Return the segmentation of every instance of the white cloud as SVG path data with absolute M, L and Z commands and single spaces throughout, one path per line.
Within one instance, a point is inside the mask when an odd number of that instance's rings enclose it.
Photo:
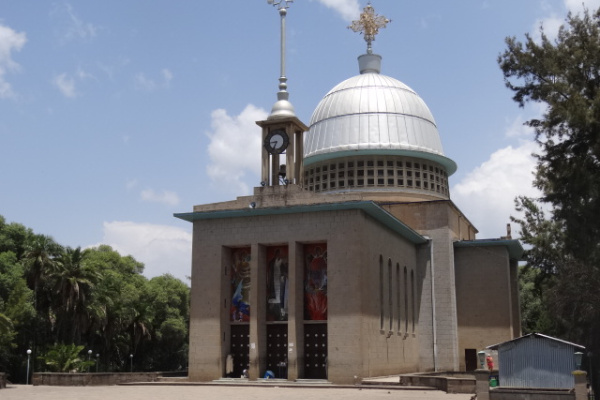
M 180 200 L 178 196 L 175 192 L 164 190 L 160 193 L 156 192 L 152 189 L 147 189 L 140 192 L 141 199 L 144 201 L 160 203 L 167 205 L 174 206 L 179 204 Z
M 12 58 L 12 51 L 21 51 L 21 49 L 27 41 L 25 32 L 18 33 L 9 27 L 8 26 L 0 25 L 0 98 L 10 98 L 15 96 L 10 83 L 6 82 L 5 75 L 9 72 L 17 71 L 19 69 L 19 65 Z
M 75 12 L 72 6 L 67 3 L 56 5 L 51 15 L 58 18 L 61 32 L 61 42 L 64 43 L 77 39 L 82 40 L 94 39 L 97 35 L 98 27 L 91 23 L 83 21 Z
M 261 131 L 255 122 L 267 118 L 267 112 L 250 104 L 237 116 L 230 117 L 225 109 L 218 109 L 212 112 L 211 132 L 207 132 L 210 142 L 208 149 L 210 161 L 206 172 L 217 190 L 228 193 L 240 195 L 249 194 L 251 187 L 258 186 L 261 163 Z
M 600 0 L 564 0 L 565 7 L 570 11 L 574 13 L 582 13 L 586 7 L 592 13 L 600 7 Z
M 65 97 L 73 98 L 77 96 L 77 94 L 75 86 L 75 82 L 74 78 L 69 77 L 65 72 L 54 77 L 52 82 L 59 90 Z
M 548 3 L 544 2 L 541 3 L 543 9 L 548 15 L 537 20 L 536 21 L 532 30 L 532 36 L 536 42 L 540 42 L 539 26 L 543 26 L 544 32 L 551 41 L 557 37 L 560 26 L 564 25 L 566 21 L 566 14 L 565 10 L 574 14 L 579 14 L 581 15 L 586 8 L 592 13 L 600 7 L 600 0 L 563 0 L 564 10 L 559 10 L 553 9 Z
M 332 9 L 340 14 L 343 19 L 347 21 L 351 21 L 358 18 L 361 11 L 358 0 L 317 0 L 321 3 L 327 7 Z
M 171 71 L 170 70 L 165 68 L 161 71 L 164 79 L 164 85 L 167 87 L 171 86 L 170 85 L 171 80 L 173 79 L 173 75 Z
M 174 76 L 172 72 L 169 69 L 165 68 L 161 70 L 162 80 L 158 82 L 155 80 L 146 76 L 144 73 L 139 73 L 135 75 L 134 80 L 135 85 L 136 89 L 143 91 L 150 92 L 154 91 L 158 89 L 162 88 L 166 89 L 170 87 L 170 83 Z
M 189 284 L 185 276 L 191 276 L 191 254 L 192 234 L 184 229 L 172 226 L 130 222 L 131 221 L 114 221 L 112 222 L 103 222 L 104 234 L 102 243 L 109 245 L 122 255 L 131 255 L 137 260 L 145 264 L 144 275 L 149 278 L 169 273 Z
M 127 190 L 131 190 L 138 186 L 138 181 L 135 179 L 129 179 L 128 181 L 127 179 L 126 186 Z
M 499 237 L 506 234 L 506 224 L 510 222 L 510 215 L 517 216 L 514 207 L 514 199 L 520 195 L 532 197 L 540 197 L 540 192 L 532 186 L 536 161 L 532 154 L 538 150 L 536 144 L 531 140 L 527 140 L 517 147 L 509 146 L 493 153 L 489 159 L 469 173 L 458 183 L 451 190 L 452 199 L 466 215 L 479 231 L 479 238 Z
M 84 70 L 80 67 L 78 67 L 75 76 L 80 80 L 94 79 L 95 81 L 96 77 L 95 76 L 88 72 Z
M 157 86 L 156 82 L 151 79 L 147 78 L 144 73 L 139 73 L 135 75 L 134 80 L 135 85 L 136 89 L 144 91 L 150 92 L 155 90 Z

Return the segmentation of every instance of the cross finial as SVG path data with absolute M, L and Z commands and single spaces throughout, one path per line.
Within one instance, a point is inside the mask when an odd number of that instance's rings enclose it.
M 355 32 L 359 32 L 363 34 L 364 38 L 367 43 L 367 53 L 372 55 L 372 49 L 371 45 L 379 31 L 380 28 L 385 28 L 386 26 L 391 20 L 379 15 L 376 15 L 374 9 L 369 2 L 361 14 L 359 20 L 353 21 L 351 25 L 347 27 Z

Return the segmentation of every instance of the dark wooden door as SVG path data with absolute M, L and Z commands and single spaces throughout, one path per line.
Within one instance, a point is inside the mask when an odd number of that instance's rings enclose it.
M 327 324 L 304 324 L 304 360 L 305 364 L 304 373 L 306 379 L 327 379 L 327 356 L 328 352 L 327 339 Z
M 466 371 L 473 371 L 477 369 L 478 368 L 477 361 L 477 350 L 475 349 L 465 349 L 465 361 Z
M 233 358 L 233 370 L 232 377 L 238 378 L 242 376 L 244 369 L 247 369 L 249 364 L 249 327 L 248 323 L 243 325 L 231 325 L 231 346 L 230 353 Z
M 287 324 L 271 324 L 267 326 L 267 369 L 273 372 L 276 378 L 283 379 L 287 379 L 287 359 L 288 343 Z

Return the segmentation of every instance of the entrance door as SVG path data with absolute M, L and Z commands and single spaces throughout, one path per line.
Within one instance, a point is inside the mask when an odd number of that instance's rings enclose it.
M 304 324 L 304 356 L 305 366 L 304 373 L 306 379 L 327 379 L 327 323 L 321 323 L 317 324 Z
M 283 379 L 287 379 L 287 355 L 288 345 L 287 324 L 269 324 L 267 327 L 267 370 L 272 371 L 276 378 Z
M 473 371 L 477 369 L 477 350 L 475 349 L 465 349 L 465 363 L 466 371 Z
M 248 323 L 241 325 L 231 325 L 231 346 L 230 353 L 233 358 L 233 370 L 232 377 L 238 378 L 242 376 L 244 369 L 247 369 L 249 365 L 249 340 L 250 342 L 249 327 Z

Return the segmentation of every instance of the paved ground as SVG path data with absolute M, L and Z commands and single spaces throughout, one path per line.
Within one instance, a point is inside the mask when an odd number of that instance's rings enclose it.
M 222 399 L 243 400 L 358 400 L 374 399 L 431 400 L 469 400 L 472 396 L 468 394 L 449 394 L 439 391 L 409 390 L 367 389 L 349 388 L 312 388 L 308 387 L 292 388 L 272 386 L 264 387 L 255 387 L 228 385 L 211 386 L 205 385 L 178 385 L 172 386 L 162 385 L 80 387 L 70 387 L 10 385 L 5 389 L 0 389 L 0 399 L 5 400 L 161 400 L 218 400 Z

